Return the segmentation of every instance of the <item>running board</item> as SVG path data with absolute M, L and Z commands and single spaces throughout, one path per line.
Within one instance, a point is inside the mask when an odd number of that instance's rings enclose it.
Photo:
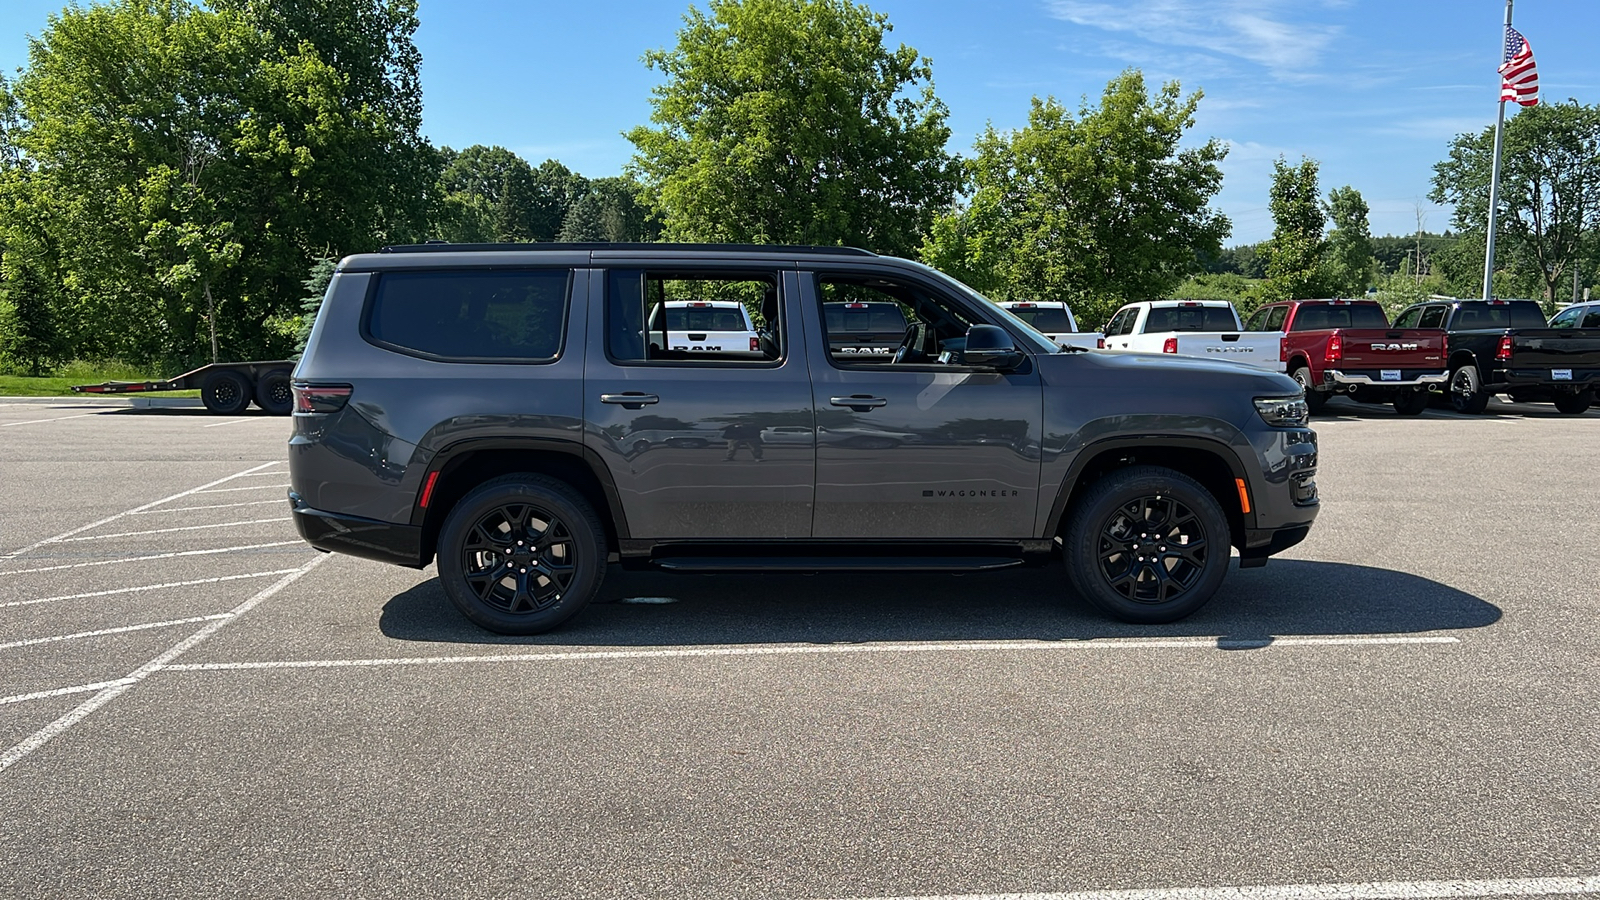
M 685 556 L 652 559 L 650 564 L 663 569 L 680 572 L 818 572 L 822 571 L 883 572 L 967 572 L 993 570 L 1022 565 L 1023 560 L 1015 557 L 917 557 L 913 556 L 799 557 L 702 557 Z

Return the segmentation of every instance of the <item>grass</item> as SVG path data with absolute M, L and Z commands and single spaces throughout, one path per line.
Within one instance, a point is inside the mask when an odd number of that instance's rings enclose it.
M 39 377 L 0 374 L 0 396 L 95 396 L 91 395 L 74 395 L 70 389 L 72 385 L 95 384 L 106 381 L 147 381 L 160 380 L 161 376 L 116 362 L 100 363 L 77 361 L 61 366 L 49 376 Z M 174 397 L 199 397 L 198 390 L 159 393 L 154 396 Z

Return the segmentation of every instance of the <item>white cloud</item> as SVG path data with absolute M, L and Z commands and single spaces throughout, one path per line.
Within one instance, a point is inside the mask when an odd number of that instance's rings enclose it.
M 1341 6 L 1343 0 L 1324 0 L 1319 4 L 1298 0 L 1121 0 L 1115 3 L 1098 0 L 1046 0 L 1046 8 L 1054 18 L 1105 31 L 1128 33 L 1152 43 L 1205 50 L 1214 54 L 1246 60 L 1266 67 L 1275 78 L 1298 81 L 1316 66 L 1343 29 L 1338 26 L 1289 19 L 1286 12 L 1302 12 L 1312 5 Z

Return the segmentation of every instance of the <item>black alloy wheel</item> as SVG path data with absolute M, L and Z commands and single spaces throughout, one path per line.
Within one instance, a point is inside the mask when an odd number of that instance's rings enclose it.
M 265 412 L 272 415 L 289 415 L 293 410 L 293 399 L 290 369 L 275 369 L 265 373 L 258 379 L 255 389 L 255 403 Z
M 1587 411 L 1593 403 L 1594 395 L 1591 389 L 1580 392 L 1569 394 L 1558 394 L 1552 399 L 1558 411 L 1564 414 L 1574 415 L 1581 414 Z
M 207 375 L 201 386 L 201 400 L 206 409 L 215 414 L 226 415 L 237 415 L 246 409 L 252 398 L 250 387 L 243 376 L 231 370 L 217 370 Z
M 1481 384 L 1476 364 L 1468 363 L 1452 370 L 1449 388 L 1449 396 L 1452 407 L 1457 412 L 1467 414 L 1481 414 L 1486 408 L 1491 395 L 1481 390 Z
M 1314 389 L 1309 368 L 1301 365 L 1290 374 L 1300 386 L 1304 393 L 1309 412 L 1314 413 L 1320 413 L 1328 401 L 1330 394 Z
M 586 501 L 563 482 L 539 475 L 518 474 L 495 479 L 476 488 L 452 508 L 440 533 L 438 556 L 440 578 L 447 595 L 464 615 L 486 629 L 505 634 L 537 634 L 554 628 L 578 612 L 594 596 L 605 573 L 605 543 L 603 529 Z
M 1116 618 L 1137 623 L 1165 623 L 1185 617 L 1206 603 L 1220 584 L 1229 564 L 1229 527 L 1220 503 L 1197 481 L 1176 471 L 1155 466 L 1133 466 L 1111 473 L 1090 486 L 1082 500 L 1076 504 L 1065 536 L 1064 550 L 1069 577 L 1075 589 L 1093 605 Z
M 1418 416 L 1428 407 L 1430 400 L 1430 393 L 1425 390 L 1405 390 L 1396 395 L 1393 401 L 1394 408 L 1399 415 L 1408 416 Z

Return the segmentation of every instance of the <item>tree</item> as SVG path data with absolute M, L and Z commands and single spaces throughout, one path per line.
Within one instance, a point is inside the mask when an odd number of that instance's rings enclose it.
M 628 177 L 601 178 L 590 182 L 590 191 L 581 197 L 570 209 L 557 239 L 564 242 L 604 241 L 609 242 L 638 242 L 654 240 L 660 232 L 640 200 L 641 186 Z
M 1334 230 L 1327 236 L 1328 278 L 1334 293 L 1344 297 L 1363 296 L 1372 280 L 1375 264 L 1375 259 L 1368 217 L 1370 208 L 1357 190 L 1347 185 L 1329 192 L 1327 214 L 1334 224 Z
M 547 242 L 555 240 L 571 206 L 588 190 L 588 180 L 554 160 L 548 160 L 536 169 L 511 150 L 497 146 L 474 145 L 458 152 L 445 147 L 442 152 L 443 164 L 437 189 L 441 199 L 440 212 L 435 221 L 434 236 L 453 242 Z
M 1527 108 L 1506 122 L 1500 188 L 1501 211 L 1495 268 L 1511 267 L 1514 281 L 1524 274 L 1534 279 L 1542 295 L 1550 306 L 1570 288 L 1575 267 L 1593 252 L 1600 223 L 1600 107 L 1571 102 Z M 1479 133 L 1458 135 L 1450 145 L 1450 158 L 1435 165 L 1431 200 L 1454 205 L 1453 227 L 1482 234 L 1486 226 L 1493 151 L 1493 127 Z M 1478 286 L 1469 293 L 1475 297 L 1481 290 L 1481 270 Z M 1482 244 L 1477 255 L 1482 262 Z
M 1182 150 L 1178 146 L 1193 123 L 1201 92 L 1183 96 L 1179 83 L 1170 82 L 1148 95 L 1142 73 L 1130 69 L 1108 83 L 1097 108 L 1083 102 L 1076 118 L 1053 99 L 1034 99 L 1025 128 L 1004 134 L 990 127 L 978 139 L 968 170 L 975 191 L 967 208 L 941 216 L 923 250 L 923 260 L 1004 298 L 1071 300 L 1085 321 L 1101 320 L 1124 301 L 1164 296 L 1199 267 L 1201 255 L 1217 256 L 1231 227 L 1227 218 L 1207 205 L 1221 187 L 1225 146 L 1216 140 Z
M 305 294 L 300 304 L 301 312 L 297 331 L 294 358 L 298 360 L 306 348 L 311 332 L 330 283 L 337 267 L 337 261 L 330 257 L 323 257 L 313 263 L 306 278 L 302 283 Z
M 653 92 L 651 121 L 658 127 L 638 126 L 626 134 L 637 150 L 631 168 L 646 184 L 649 205 L 663 218 L 666 237 L 684 240 L 850 245 L 905 256 L 919 245 L 937 211 L 948 207 L 960 185 L 960 165 L 945 149 L 950 135 L 945 105 L 933 94 L 930 61 L 905 45 L 890 50 L 883 41 L 891 29 L 887 17 L 849 0 L 709 0 L 707 12 L 691 7 L 673 49 L 649 51 L 644 61 L 666 78 Z
M 34 266 L 8 258 L 5 273 L 4 306 L 0 306 L 0 362 L 36 377 L 46 374 L 62 358 L 64 346 L 56 326 L 48 286 Z
M 1319 198 L 1318 175 L 1319 163 L 1304 157 L 1299 165 L 1292 167 L 1281 157 L 1275 160 L 1269 205 L 1274 221 L 1274 234 L 1268 246 L 1267 282 L 1262 286 L 1263 297 L 1270 300 L 1322 297 L 1328 295 L 1323 258 L 1325 213 Z

